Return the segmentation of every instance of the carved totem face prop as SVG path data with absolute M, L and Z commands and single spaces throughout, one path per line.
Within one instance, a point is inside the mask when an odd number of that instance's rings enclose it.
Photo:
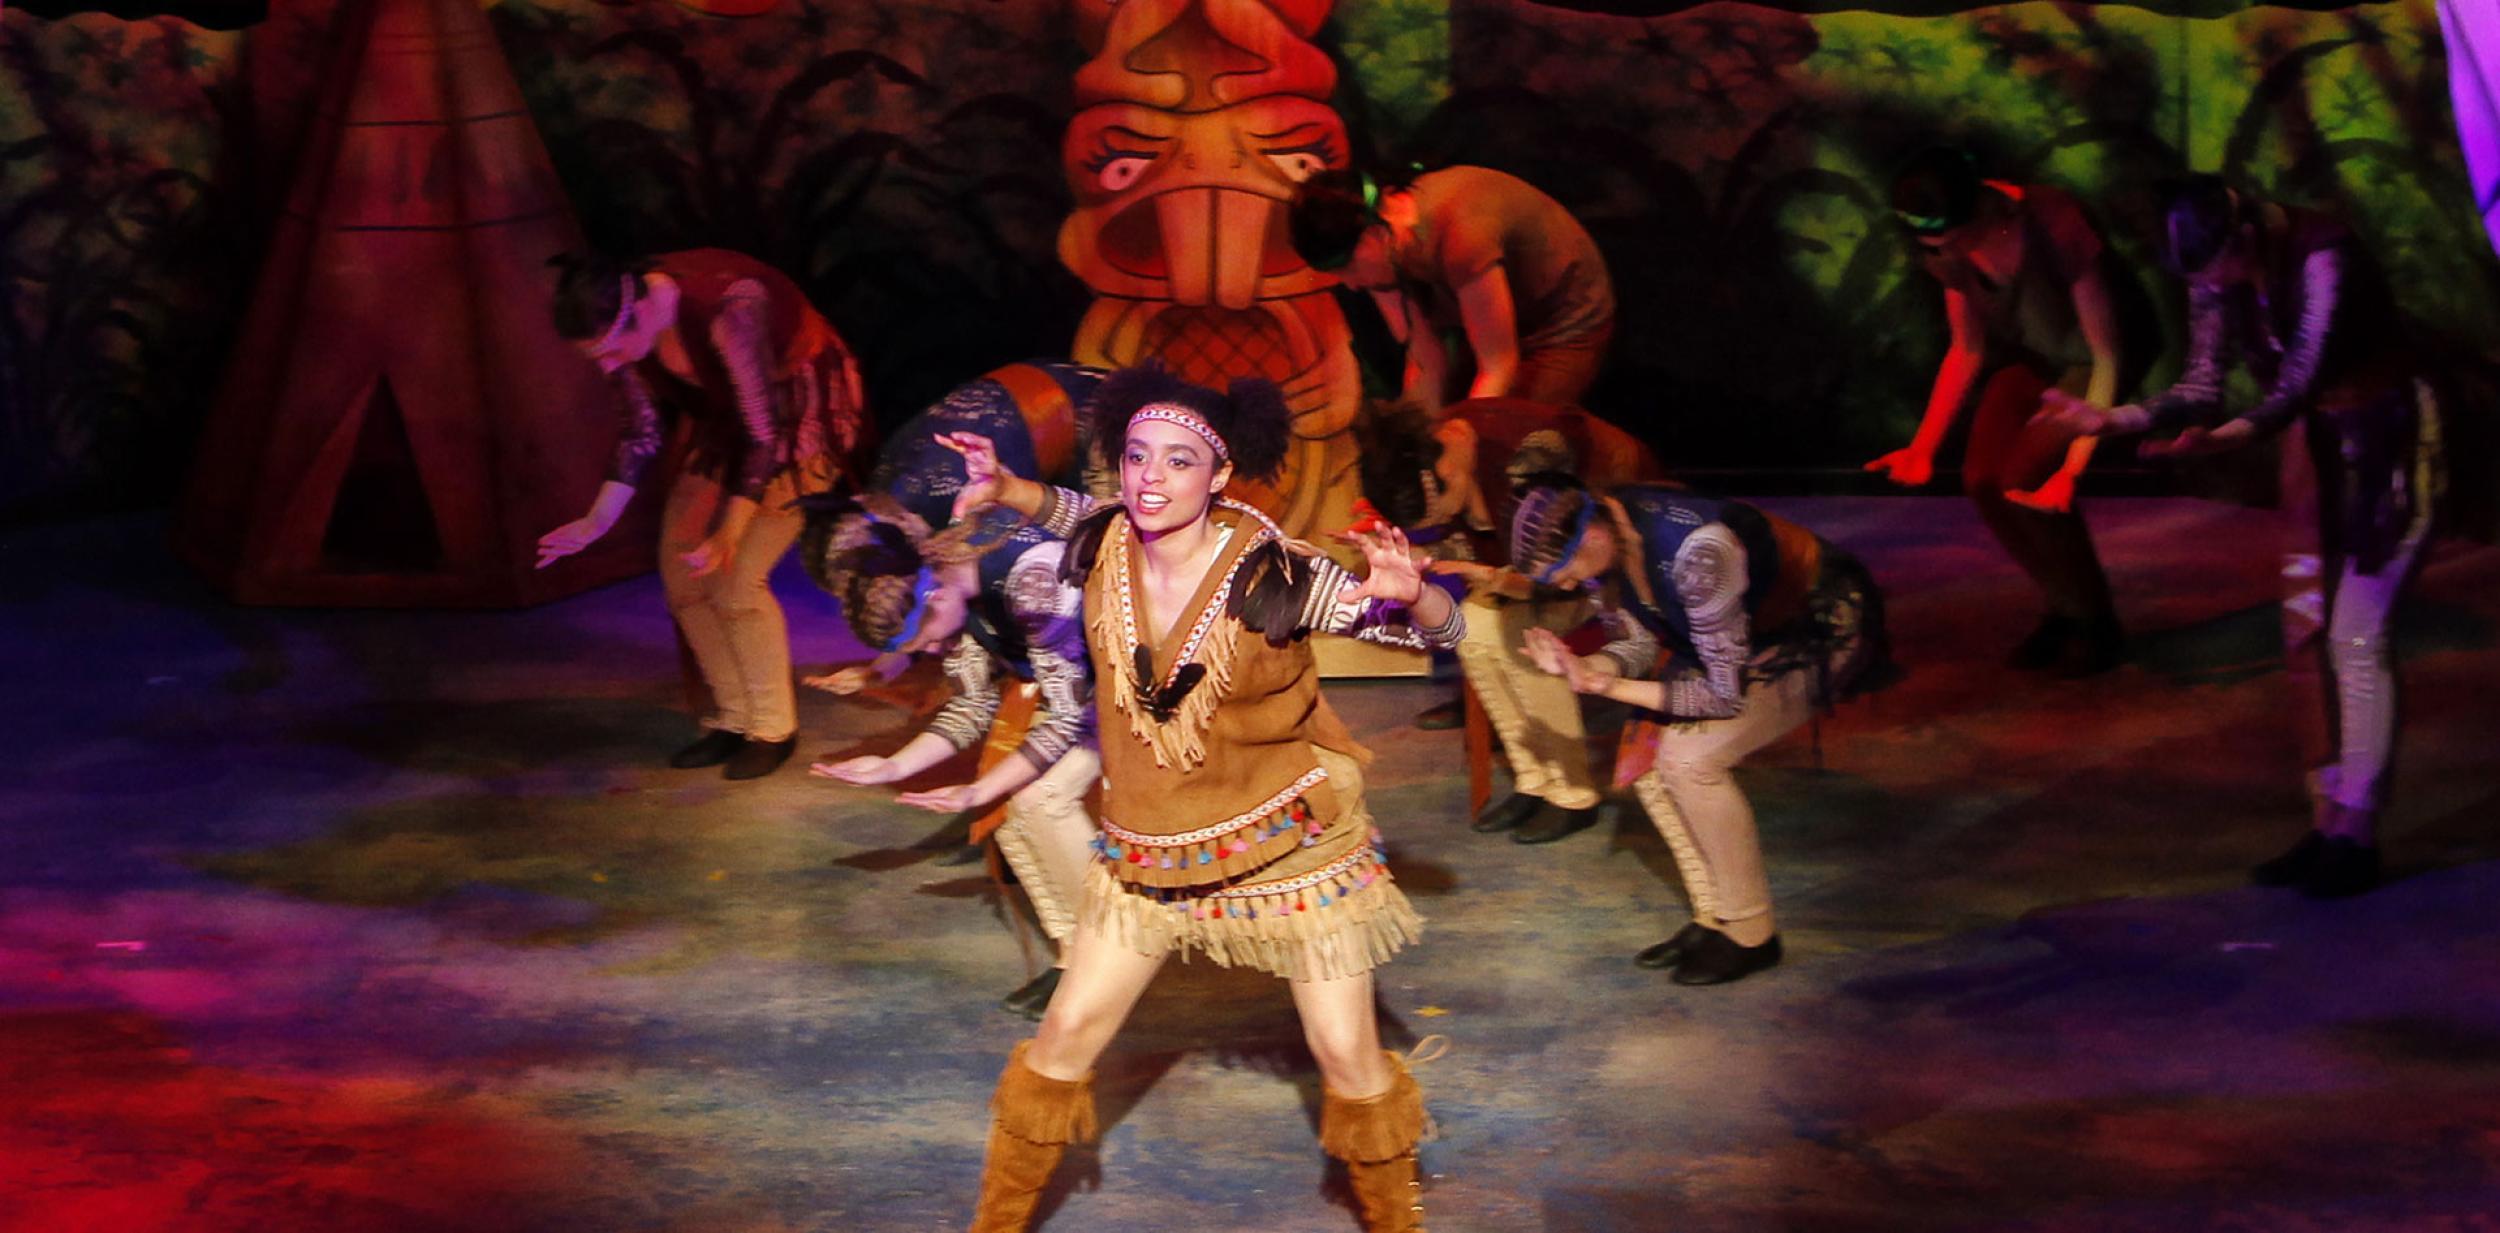
M 1342 121 L 1327 104 L 1337 74 L 1325 54 L 1309 42 L 1334 0 L 1072 0 L 1079 33 L 1095 56 L 1076 74 L 1077 111 L 1063 140 L 1063 167 L 1078 203 L 1059 235 L 1061 258 L 1098 296 L 1079 330 L 1074 351 L 1080 361 L 1120 366 L 1154 357 L 1186 379 L 1217 386 L 1236 376 L 1262 375 L 1284 387 L 1301 442 L 1272 492 L 1252 495 L 1295 533 L 1318 526 L 1341 503 L 1322 490 L 1351 485 L 1346 436 L 1360 392 L 1347 327 L 1329 290 L 1334 280 L 1307 267 L 1287 241 L 1286 208 L 1299 180 L 1320 169 L 1345 166 L 1347 143 Z

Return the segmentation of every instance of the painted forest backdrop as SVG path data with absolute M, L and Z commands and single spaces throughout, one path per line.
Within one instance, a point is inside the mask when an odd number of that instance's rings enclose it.
M 1966 8 L 1925 0 L 1766 5 L 1635 0 L 1340 0 L 1320 40 L 1344 65 L 1337 102 L 1359 150 L 1391 162 L 1490 164 L 1522 175 L 1578 211 L 1607 252 L 1622 306 L 1614 360 L 1589 401 L 1687 469 L 1846 473 L 1907 435 L 1943 341 L 1934 290 L 1913 273 L 1880 199 L 1886 168 L 1939 136 L 1981 148 L 1999 175 L 2067 183 L 2096 205 L 2143 275 L 2144 326 L 2175 339 L 2175 296 L 2145 260 L 2149 184 L 2180 169 L 2219 170 L 2263 191 L 2342 209 L 2381 251 L 2407 304 L 2464 356 L 2500 345 L 2500 269 L 2483 242 L 2452 136 L 2437 18 L 2430 0 L 2358 5 L 2034 3 Z M 1080 52 L 1061 0 L 791 0 L 712 6 L 757 13 L 732 18 L 661 0 L 495 0 L 487 7 L 589 235 L 621 251 L 718 244 L 751 251 L 794 274 L 864 357 L 872 402 L 888 423 L 998 362 L 1064 353 L 1087 295 L 1057 263 L 1053 237 L 1069 203 L 1056 156 Z M 270 0 L 265 18 L 229 30 L 54 2 L 43 17 L 10 4 L 0 24 L 0 521 L 162 502 L 176 484 L 248 291 L 339 0 Z

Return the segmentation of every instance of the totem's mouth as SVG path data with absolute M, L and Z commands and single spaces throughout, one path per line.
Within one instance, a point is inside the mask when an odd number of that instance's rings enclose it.
M 1246 308 L 1258 299 L 1265 280 L 1305 267 L 1288 240 L 1281 202 L 1260 193 L 1217 187 L 1191 187 L 1159 193 L 1126 206 L 1101 225 L 1096 244 L 1101 260 L 1124 275 L 1168 284 L 1168 297 L 1182 305 Z

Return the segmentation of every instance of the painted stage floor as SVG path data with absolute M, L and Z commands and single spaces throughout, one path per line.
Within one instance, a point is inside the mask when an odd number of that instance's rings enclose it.
M 2129 666 L 2085 683 L 2020 681 L 1994 665 L 2035 614 L 2024 585 L 1957 499 L 1769 501 L 1864 555 L 1889 589 L 1904 682 L 1822 724 L 1770 748 L 1739 774 L 1759 811 L 1790 959 L 1729 988 L 1682 989 L 1628 961 L 1680 922 L 1672 860 L 1628 799 L 1598 828 L 1542 848 L 1468 832 L 1459 737 L 1405 726 L 1440 691 L 1420 681 L 1332 685 L 1331 698 L 1378 753 L 1373 801 L 1429 936 L 1383 972 L 1379 1007 L 1393 1039 L 1448 1036 L 1448 1054 L 1419 1071 L 1441 1134 L 1424 1150 L 1434 1231 L 2495 1230 L 2500 1194 L 2500 550 L 2443 546 L 2402 625 L 2408 729 L 2386 837 L 2392 884 L 2339 905 L 2249 888 L 2243 869 L 2296 837 L 2303 814 L 2273 610 L 2269 516 L 2186 501 L 2104 501 L 2094 515 L 2135 641 Z M 657 765 L 689 732 L 656 583 L 646 579 L 521 614 L 286 612 L 228 609 L 170 566 L 158 523 L 120 520 L 18 532 L 0 542 L 0 727 L 13 767 L 0 777 L 0 1229 L 12 1233 L 774 1232 L 960 1229 L 975 1189 L 992 1079 L 1027 1024 L 993 1009 L 1025 964 L 980 867 L 954 864 L 947 820 L 787 770 L 754 786 Z M 1103 1143 L 1063 1172 L 1049 1231 L 1353 1230 L 1313 1139 L 1317 1081 L 1279 983 L 1197 965 L 1168 969 L 1102 1067 Z M 805 754 L 899 745 L 932 675 L 864 700 L 804 699 Z M 841 656 L 827 604 L 785 566 L 784 589 L 803 667 Z

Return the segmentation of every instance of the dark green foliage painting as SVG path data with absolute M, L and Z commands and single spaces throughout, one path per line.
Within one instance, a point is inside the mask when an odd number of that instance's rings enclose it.
M 1613 360 L 1589 401 L 1695 471 L 1846 473 L 1907 435 L 1944 342 L 1935 290 L 1913 271 L 1881 199 L 1887 170 L 1914 148 L 1944 139 L 1976 150 L 1995 177 L 2066 184 L 2096 210 L 2137 275 L 2148 337 L 2175 339 L 2176 293 L 2147 260 L 2150 186 L 2183 170 L 2218 170 L 2257 190 L 2342 211 L 2380 252 L 2405 303 L 2456 356 L 2478 356 L 2500 340 L 2500 273 L 2479 234 L 2449 124 L 2443 53 L 2431 0 L 2381 4 L 2045 3 L 1688 4 L 1665 0 L 1339 0 L 1320 39 L 1343 68 L 1336 101 L 1360 149 L 1391 163 L 1494 165 L 1526 177 L 1580 213 L 1609 257 L 1622 307 Z M 1080 50 L 1061 0 L 785 0 L 743 19 L 618 0 L 502 0 L 489 11 L 587 234 L 620 251 L 716 244 L 755 253 L 794 274 L 863 355 L 872 402 L 888 423 L 992 365 L 1065 351 L 1086 296 L 1056 262 L 1056 230 L 1069 202 L 1055 159 Z M 0 14 L 0 518 L 162 502 L 211 393 L 287 171 L 339 0 L 280 1 L 255 25 L 212 31 L 172 17 Z

